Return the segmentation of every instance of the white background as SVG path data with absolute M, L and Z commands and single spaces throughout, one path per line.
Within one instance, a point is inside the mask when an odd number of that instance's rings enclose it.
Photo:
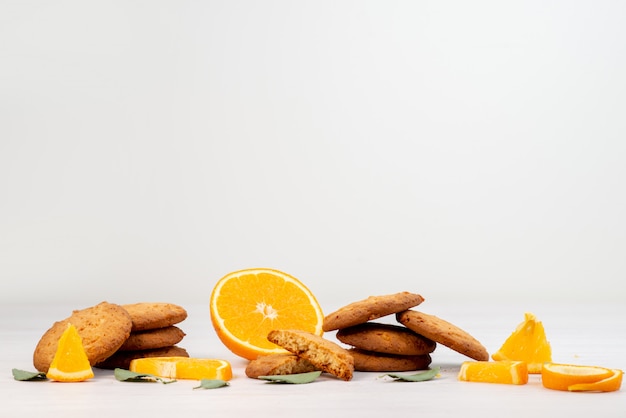
M 148 301 L 206 304 L 215 281 L 230 271 L 250 267 L 273 267 L 297 276 L 316 294 L 324 310 L 365 296 L 410 290 L 436 301 L 600 302 L 624 300 L 626 271 L 626 2 L 616 1 L 310 1 L 0 1 L 0 304 L 54 302 L 80 309 L 104 300 L 121 303 Z

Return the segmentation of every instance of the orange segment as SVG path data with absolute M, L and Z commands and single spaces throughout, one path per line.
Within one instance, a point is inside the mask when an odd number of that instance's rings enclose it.
M 323 313 L 320 306 L 313 294 L 305 285 L 295 278 L 277 270 L 259 268 L 242 270 L 231 273 L 219 280 L 213 290 L 210 300 L 210 309 L 212 324 L 218 336 L 225 346 L 237 355 L 250 360 L 255 359 L 259 356 L 287 352 L 267 340 L 268 332 L 277 329 L 293 329 L 305 331 L 322 336 Z
M 499 350 L 492 354 L 492 359 L 498 361 L 507 360 L 527 362 L 528 367 L 528 372 L 532 374 L 541 374 L 542 364 L 551 361 L 551 347 L 546 337 L 543 325 L 532 313 L 525 313 L 525 318 L 523 322 L 518 325 L 516 329 L 505 341 Z
M 623 371 L 616 369 L 612 369 L 613 375 L 605 379 L 592 383 L 581 383 L 572 385 L 568 387 L 568 391 L 588 391 L 607 392 L 616 391 L 621 388 L 622 379 L 623 375 Z
M 526 363 L 521 361 L 498 361 L 494 362 L 482 361 L 467 361 L 462 363 L 458 376 L 458 380 L 471 382 L 494 383 L 522 385 L 528 383 L 528 371 Z
M 617 382 L 619 387 L 621 383 L 621 374 L 616 377 L 614 370 L 608 369 L 603 367 L 565 364 L 551 363 L 544 364 L 541 374 L 543 386 L 550 389 L 566 391 L 573 387 L 598 383 L 612 377 L 616 379 L 608 383 L 609 387 Z
M 53 380 L 61 382 L 79 382 L 95 377 L 82 343 L 82 340 L 76 328 L 72 324 L 68 324 L 66 329 L 60 337 L 55 355 L 46 374 L 47 377 Z
M 137 373 L 148 374 L 171 379 L 193 379 L 197 380 L 206 379 L 218 379 L 226 381 L 232 379 L 232 369 L 230 363 L 225 360 L 181 357 L 153 357 L 149 358 L 141 358 L 132 360 L 130 364 L 130 370 Z

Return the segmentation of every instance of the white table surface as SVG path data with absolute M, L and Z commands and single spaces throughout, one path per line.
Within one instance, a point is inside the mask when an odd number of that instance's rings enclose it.
M 221 358 L 232 362 L 234 376 L 228 387 L 211 390 L 192 390 L 197 381 L 180 381 L 170 384 L 118 382 L 111 371 L 95 369 L 96 378 L 83 383 L 21 382 L 13 380 L 11 368 L 34 371 L 32 353 L 40 337 L 55 321 L 67 317 L 71 311 L 85 306 L 38 306 L 16 305 L 0 307 L 0 332 L 2 343 L 0 390 L 2 397 L 0 416 L 39 415 L 48 417 L 121 416 L 235 416 L 261 417 L 344 416 L 375 417 L 395 415 L 439 417 L 444 416 L 523 417 L 626 417 L 626 391 L 607 393 L 571 393 L 548 390 L 542 387 L 538 376 L 533 375 L 526 386 L 459 382 L 456 377 L 461 363 L 468 359 L 439 344 L 434 354 L 432 366 L 441 366 L 441 377 L 429 382 L 409 383 L 390 382 L 379 379 L 380 373 L 356 372 L 352 381 L 346 382 L 324 375 L 313 383 L 302 385 L 279 385 L 247 378 L 244 373 L 246 362 L 230 353 L 217 338 L 211 326 L 208 306 L 185 306 L 190 316 L 179 326 L 188 334 L 180 344 L 194 357 Z M 543 322 L 553 350 L 553 360 L 558 362 L 604 366 L 626 370 L 626 307 L 622 305 L 604 305 L 579 302 L 568 304 L 491 304 L 467 302 L 463 304 L 423 304 L 420 309 L 461 326 L 482 342 L 490 353 L 496 351 L 522 319 L 525 311 L 533 312 Z M 334 333 L 326 333 L 326 337 L 335 341 Z

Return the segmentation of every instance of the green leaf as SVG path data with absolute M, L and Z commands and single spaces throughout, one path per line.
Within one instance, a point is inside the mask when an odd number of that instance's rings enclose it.
M 41 372 L 33 372 L 21 370 L 13 368 L 12 373 L 15 380 L 22 381 L 43 381 L 48 380 L 45 373 Z
M 386 374 L 379 377 L 385 377 L 387 376 L 392 378 L 396 381 L 413 382 L 418 382 L 431 380 L 439 374 L 440 368 L 436 366 L 436 368 L 423 372 L 418 373 L 410 375 L 396 374 Z
M 119 368 L 114 369 L 114 375 L 118 381 L 131 382 L 160 382 L 164 384 L 173 383 L 177 381 L 174 379 L 164 379 L 160 377 L 154 375 L 148 374 L 142 374 Z
M 229 384 L 229 383 L 223 380 L 219 379 L 201 379 L 200 381 L 200 385 L 192 389 L 214 389 L 226 386 L 230 385 Z
M 316 379 L 321 375 L 321 371 L 316 371 L 312 372 L 295 374 L 281 375 L 259 376 L 258 379 L 265 380 L 275 383 L 301 384 L 309 383 L 314 381 Z

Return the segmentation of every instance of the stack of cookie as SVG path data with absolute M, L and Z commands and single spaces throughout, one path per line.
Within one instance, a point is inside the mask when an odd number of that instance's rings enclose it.
M 373 296 L 366 299 L 349 304 L 328 315 L 324 319 L 323 330 L 327 332 L 337 330 L 336 336 L 338 340 L 350 346 L 349 353 L 354 357 L 354 367 L 356 371 L 394 372 L 427 369 L 432 360 L 430 355 L 436 348 L 435 342 L 400 325 L 370 322 L 377 319 L 403 311 L 418 305 L 425 299 L 420 295 L 407 292 L 402 292 L 396 294 L 380 296 Z
M 427 369 L 432 360 L 430 355 L 440 343 L 477 360 L 488 360 L 487 350 L 473 337 L 457 327 L 436 317 L 418 312 L 410 309 L 425 301 L 421 295 L 408 292 L 402 292 L 395 294 L 371 297 L 345 306 L 325 317 L 323 327 L 324 332 L 337 330 L 336 336 L 338 340 L 351 346 L 348 350 L 354 359 L 354 370 L 359 371 L 386 372 L 396 372 Z M 401 325 L 370 322 L 389 315 L 395 315 L 397 320 Z
M 121 306 L 130 314 L 132 325 L 130 335 L 119 348 L 107 359 L 94 365 L 99 368 L 108 369 L 121 368 L 128 369 L 131 361 L 136 358 L 155 357 L 165 357 L 176 356 L 189 357 L 186 350 L 176 345 L 181 342 L 186 334 L 176 325 L 183 321 L 187 316 L 186 310 L 180 306 L 169 303 L 136 303 Z
M 127 369 L 132 359 L 142 357 L 167 356 L 189 356 L 185 350 L 176 346 L 185 335 L 176 325 L 187 317 L 187 313 L 182 307 L 167 303 L 140 303 L 128 305 L 121 305 L 103 302 L 98 305 L 75 311 L 66 319 L 56 322 L 42 336 L 35 349 L 33 357 L 33 363 L 36 369 L 46 373 L 54 357 L 58 341 L 68 323 L 73 324 L 82 338 L 83 346 L 91 365 L 100 368 L 112 369 L 118 367 Z

